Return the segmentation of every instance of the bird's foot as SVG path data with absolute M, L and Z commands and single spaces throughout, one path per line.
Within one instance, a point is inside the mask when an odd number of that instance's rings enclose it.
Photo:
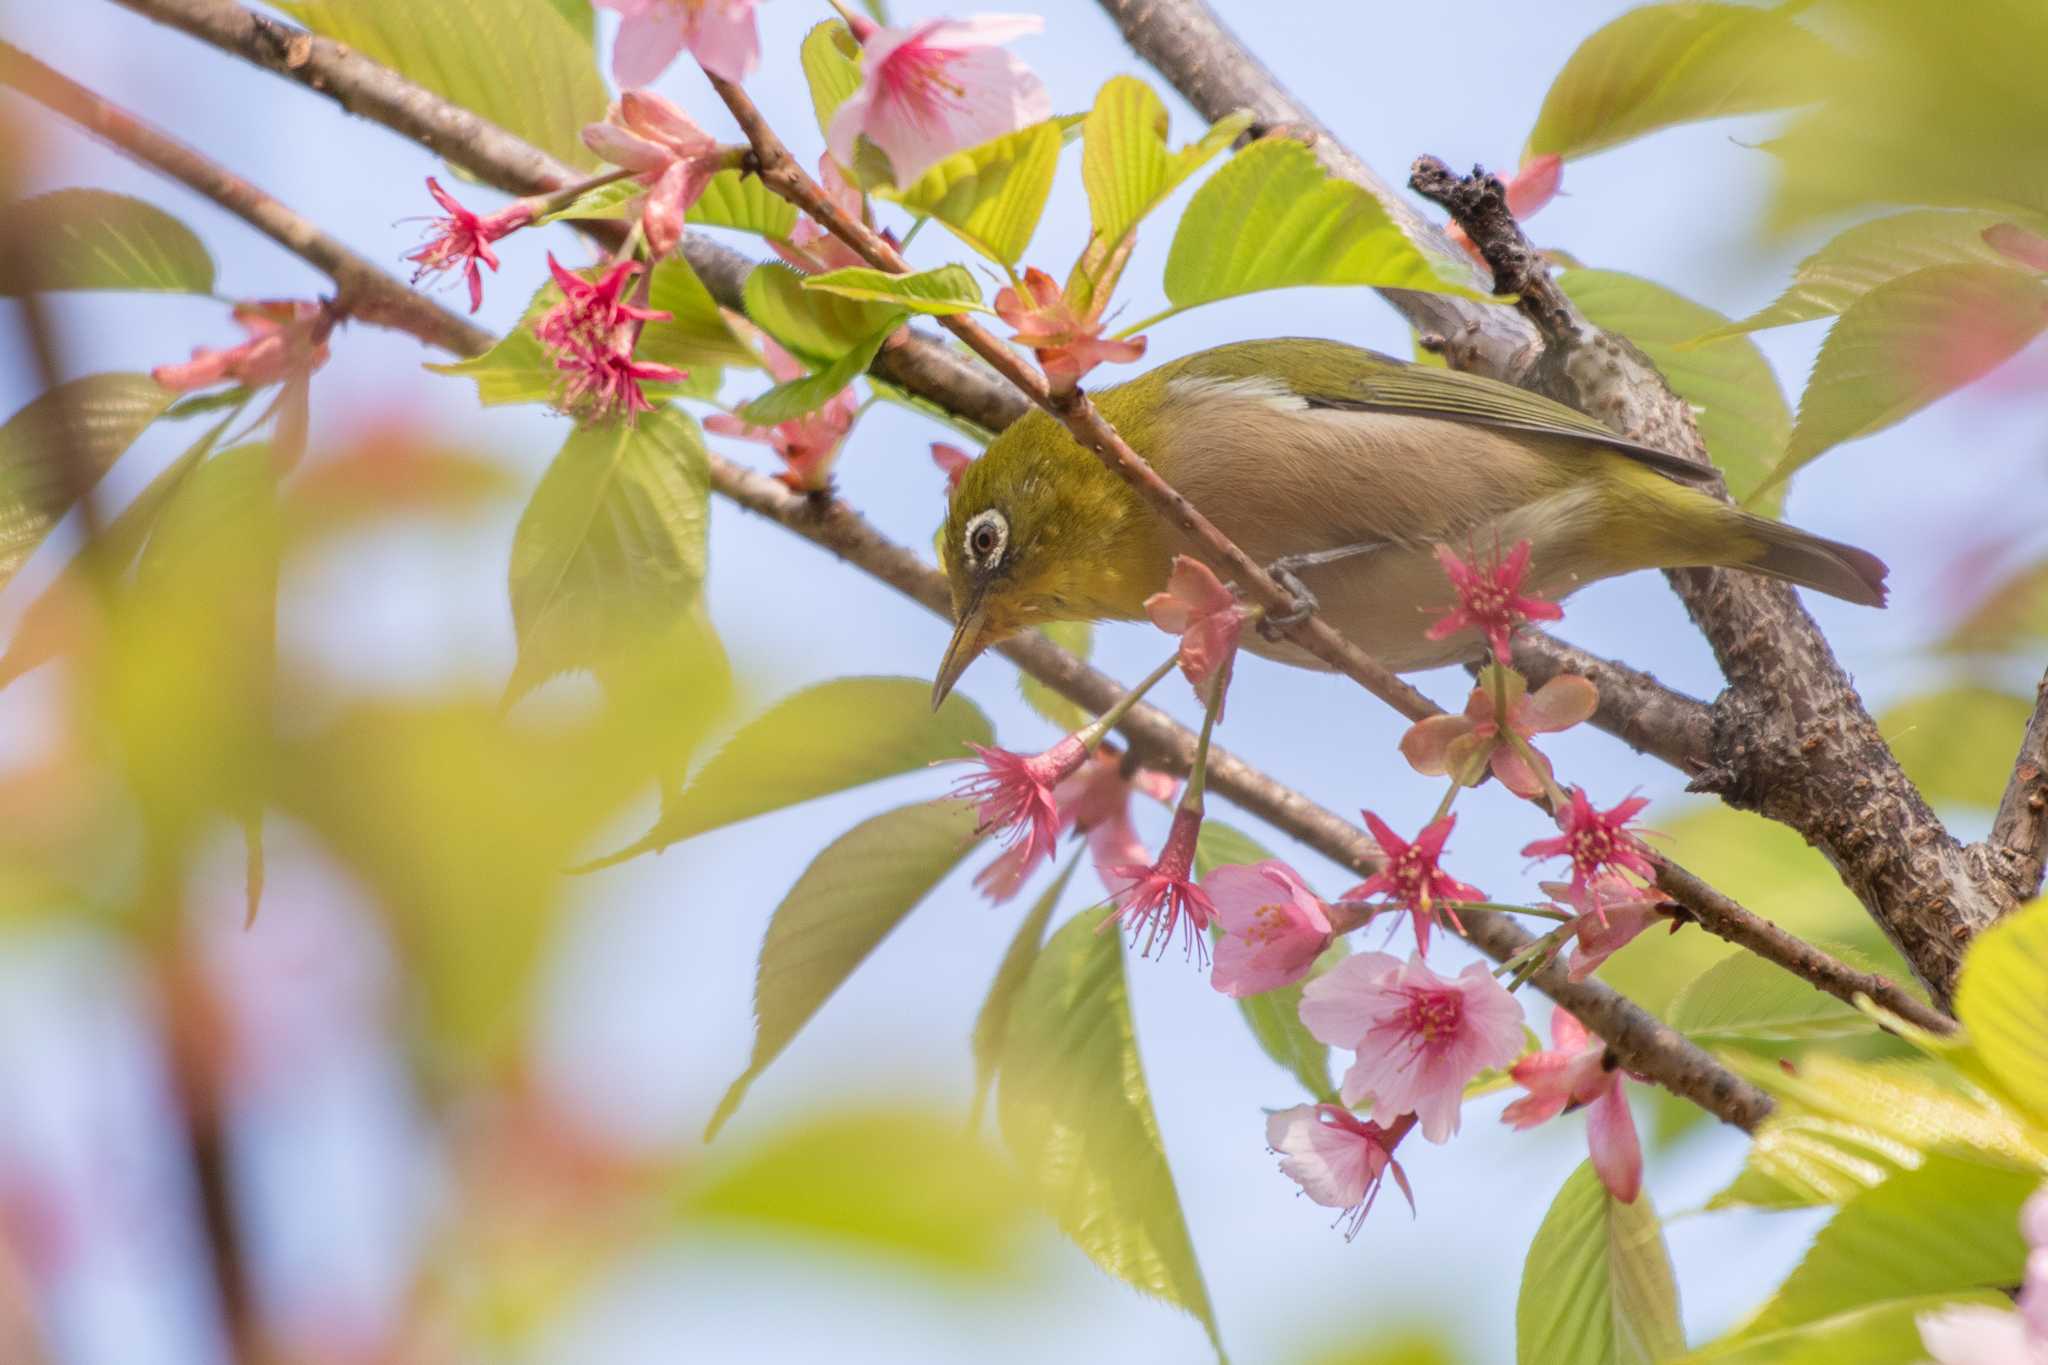
M 1294 605 L 1284 613 L 1263 613 L 1257 625 L 1260 636 L 1269 641 L 1278 641 L 1286 630 L 1301 623 L 1320 610 L 1320 601 L 1295 572 L 1303 556 L 1290 556 L 1266 565 L 1266 573 L 1278 582 L 1294 598 Z

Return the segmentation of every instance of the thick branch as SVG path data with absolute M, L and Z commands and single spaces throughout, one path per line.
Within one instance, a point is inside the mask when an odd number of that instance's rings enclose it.
M 1600 697 L 1592 723 L 1624 741 L 1637 751 L 1660 759 L 1689 775 L 1698 773 L 1710 762 L 1714 715 L 1709 705 L 1658 682 L 1651 674 L 1622 663 L 1607 660 L 1540 632 L 1525 630 L 1514 636 L 1512 662 L 1535 689 L 1557 676 L 1573 674 L 1593 681 Z
M 2030 899 L 2040 891 L 2048 858 L 2048 674 L 2037 687 L 2036 703 L 2023 736 L 2012 774 L 2000 802 L 1988 840 L 1970 850 L 1983 856 L 1992 874 L 2004 878 L 2017 899 Z

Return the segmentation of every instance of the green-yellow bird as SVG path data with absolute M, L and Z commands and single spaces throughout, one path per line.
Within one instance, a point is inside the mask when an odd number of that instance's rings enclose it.
M 1278 339 L 1228 344 L 1175 361 L 1093 396 L 1101 411 L 1145 459 L 1255 561 L 1294 565 L 1329 623 L 1393 670 L 1412 671 L 1478 657 L 1483 643 L 1474 631 L 1432 641 L 1425 633 L 1453 596 L 1434 552 L 1440 543 L 1464 555 L 1531 542 L 1526 590 L 1554 601 L 1588 582 L 1640 569 L 1709 565 L 1751 570 L 1871 606 L 1884 604 L 1886 566 L 1871 554 L 1734 508 L 1693 487 L 1713 471 L 1618 436 L 1579 412 L 1512 386 L 1320 339 Z M 941 547 L 957 624 L 934 685 L 935 705 L 982 650 L 1022 630 L 1054 620 L 1141 618 L 1146 597 L 1164 589 L 1173 557 L 1196 547 L 1047 414 L 1034 410 L 1005 431 L 965 471 L 952 495 Z M 1294 665 L 1323 667 L 1300 647 L 1246 633 L 1247 648 Z M 1298 557 L 1366 546 L 1319 562 Z

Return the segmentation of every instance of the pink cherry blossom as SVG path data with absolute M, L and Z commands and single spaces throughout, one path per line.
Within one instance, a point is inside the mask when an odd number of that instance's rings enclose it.
M 1575 944 L 1567 964 L 1569 980 L 1580 982 L 1652 924 L 1664 918 L 1662 897 L 1612 873 L 1595 877 L 1585 888 L 1566 883 L 1545 882 L 1539 885 L 1546 894 L 1579 912 L 1570 925 Z M 1678 928 L 1678 921 L 1672 920 L 1672 929 Z
M 1189 556 L 1175 556 L 1166 591 L 1148 596 L 1143 607 L 1154 624 L 1168 633 L 1180 636 L 1179 659 L 1182 671 L 1198 693 L 1205 693 L 1211 677 L 1228 667 L 1235 654 L 1245 617 L 1242 605 L 1206 564 Z
M 1356 1060 L 1343 1079 L 1342 1096 L 1348 1105 L 1370 1101 L 1375 1114 L 1391 1116 L 1414 1112 L 1428 1141 L 1443 1143 L 1458 1131 L 1464 1087 L 1484 1069 L 1510 1064 L 1521 1050 L 1523 1009 L 1482 963 L 1472 963 L 1454 978 L 1438 977 L 1417 953 L 1405 963 L 1385 953 L 1366 953 L 1347 958 L 1305 986 L 1299 1012 L 1302 1023 L 1322 1042 L 1356 1050 Z
M 490 244 L 533 221 L 535 205 L 523 199 L 493 214 L 481 217 L 450 196 L 433 176 L 426 178 L 427 188 L 448 216 L 434 220 L 435 234 L 426 244 L 406 257 L 418 264 L 412 282 L 416 284 L 425 277 L 460 268 L 466 276 L 472 314 L 479 309 L 483 291 L 480 265 L 497 272 L 500 263 Z
M 864 38 L 863 83 L 836 110 L 828 130 L 828 147 L 842 165 L 854 166 L 856 137 L 864 136 L 888 156 L 896 185 L 908 187 L 945 156 L 1050 118 L 1051 100 L 1039 78 L 999 45 L 1042 30 L 1043 20 L 1032 15 L 983 15 L 965 20 L 933 19 L 908 28 L 885 26 Z
M 597 5 L 623 15 L 613 54 L 613 73 L 622 86 L 644 86 L 658 77 L 686 47 L 707 72 L 734 83 L 745 82 L 759 62 L 759 40 L 753 11 L 759 0 L 596 0 Z
M 1007 899 L 1038 864 L 1052 856 L 1063 821 L 1054 788 L 1078 771 L 1088 759 L 1088 748 L 1078 733 L 1067 736 L 1046 751 L 1029 756 L 994 747 L 971 744 L 983 768 L 957 782 L 951 795 L 976 804 L 980 832 L 998 831 L 1009 847 L 1007 865 L 1000 859 L 982 874 L 989 882 L 984 888 L 997 900 Z
M 1495 714 L 1493 665 L 1483 671 L 1461 714 L 1432 716 L 1411 726 L 1400 742 L 1401 751 L 1417 772 L 1427 775 L 1452 775 L 1468 785 L 1476 785 L 1488 766 L 1509 790 L 1524 798 L 1539 795 L 1552 768 L 1548 759 L 1531 748 L 1541 769 L 1540 774 L 1505 736 Z M 1503 669 L 1508 708 L 1507 730 L 1527 742 L 1537 734 L 1561 732 L 1589 718 L 1597 707 L 1598 693 L 1592 682 L 1574 675 L 1559 675 L 1529 695 L 1526 681 L 1517 671 Z
M 1641 1147 L 1623 1089 L 1624 1071 L 1609 1061 L 1605 1043 L 1588 1032 L 1576 1017 L 1560 1007 L 1552 1015 L 1553 1048 L 1520 1058 L 1510 1069 L 1514 1080 L 1530 1092 L 1505 1108 L 1502 1121 L 1522 1130 L 1556 1117 L 1568 1108 L 1588 1107 L 1588 1145 L 1595 1170 L 1611 1195 L 1625 1203 L 1633 1203 L 1640 1191 L 1642 1171 Z
M 639 197 L 639 210 L 648 247 L 656 258 L 672 253 L 682 237 L 687 213 L 723 162 L 720 145 L 675 104 L 647 90 L 627 90 L 610 108 L 604 121 L 587 125 L 582 130 L 583 143 L 609 163 L 638 173 L 635 178 L 649 189 Z
M 1958 1305 L 1918 1315 L 1915 1320 L 1923 1346 L 1933 1358 L 1933 1365 L 2048 1365 L 2048 1336 L 2033 1331 L 2020 1313 L 1984 1305 Z
M 1156 944 L 1162 954 L 1179 928 L 1186 950 L 1207 957 L 1205 932 L 1216 911 L 1207 893 L 1193 881 L 1192 864 L 1202 818 L 1201 810 L 1184 804 L 1176 813 L 1160 856 L 1151 865 L 1129 864 L 1110 868 L 1108 873 L 1128 883 L 1114 898 L 1117 914 L 1103 923 L 1119 922 L 1132 933 L 1134 946 L 1143 932 L 1140 956 L 1149 955 Z
M 931 447 L 932 462 L 946 475 L 946 490 L 949 495 L 957 488 L 961 478 L 974 457 L 959 447 L 943 442 L 932 442 Z
M 593 422 L 621 416 L 628 420 L 654 407 L 640 386 L 648 382 L 675 383 L 687 378 L 686 372 L 664 364 L 637 360 L 633 355 L 646 321 L 666 321 L 673 315 L 625 301 L 624 291 L 644 267 L 636 260 L 616 261 L 594 282 L 562 267 L 550 253 L 547 262 L 564 298 L 539 319 L 534 330 L 566 380 L 556 405 L 564 411 Z
M 1033 266 L 1026 271 L 1023 296 L 1012 286 L 1001 288 L 994 301 L 994 312 L 1014 329 L 1014 341 L 1032 347 L 1054 393 L 1070 393 L 1093 368 L 1104 363 L 1130 363 L 1143 357 L 1147 341 L 1142 337 L 1119 340 L 1101 338 L 1102 322 L 1093 307 L 1084 316 L 1075 314 L 1056 279 Z M 1097 306 L 1107 301 L 1106 295 L 1097 299 Z
M 705 417 L 703 424 L 707 430 L 768 445 L 778 453 L 788 467 L 776 478 L 796 492 L 821 492 L 831 487 L 831 469 L 858 412 L 858 404 L 850 387 L 839 392 L 818 409 L 767 428 L 753 426 L 736 416 L 720 413 Z M 805 376 L 807 369 L 772 339 L 760 334 L 759 341 L 769 373 L 780 384 Z
M 1468 629 L 1480 630 L 1489 644 L 1497 663 L 1504 667 L 1510 662 L 1509 639 L 1516 626 L 1527 620 L 1561 620 L 1563 612 L 1555 603 L 1520 592 L 1531 554 L 1531 544 L 1526 540 L 1518 542 L 1503 559 L 1491 564 L 1462 561 L 1448 546 L 1438 545 L 1435 556 L 1457 593 L 1459 603 L 1429 627 L 1425 635 L 1432 640 L 1444 639 Z
M 2000 223 L 1984 229 L 1981 235 L 1986 244 L 2002 254 L 2033 270 L 2048 271 L 2048 238 L 2012 223 Z
M 1377 1123 L 1365 1121 L 1337 1105 L 1304 1104 L 1270 1114 L 1267 1123 L 1268 1147 L 1281 1157 L 1280 1168 L 1314 1203 L 1344 1211 L 1338 1222 L 1347 1223 L 1346 1241 L 1356 1237 L 1389 1172 L 1414 1210 L 1414 1196 L 1404 1172 L 1391 1153 L 1396 1138 Z
M 1557 816 L 1562 833 L 1556 838 L 1535 841 L 1525 846 L 1522 854 L 1533 858 L 1568 857 L 1572 863 L 1571 887 L 1584 892 L 1601 872 L 1632 873 L 1649 882 L 1655 882 L 1656 869 L 1627 825 L 1648 802 L 1646 798 L 1630 797 L 1605 812 L 1594 811 L 1582 788 L 1573 787 L 1568 805 Z M 1599 909 L 1603 901 L 1596 897 L 1593 908 Z
M 254 388 L 306 376 L 323 366 L 329 358 L 328 340 L 337 316 L 325 303 L 301 300 L 262 300 L 235 304 L 230 315 L 248 334 L 248 340 L 227 349 L 195 348 L 189 361 L 156 366 L 150 374 L 158 385 L 176 392 L 192 391 L 228 381 Z
M 2017 1298 L 2017 1306 L 2033 1332 L 2044 1342 L 2048 1342 L 2048 1183 L 2044 1183 L 2023 1205 L 2020 1220 L 2022 1234 L 2029 1248 L 2021 1291 Z
M 1481 901 L 1485 895 L 1479 889 L 1451 878 L 1438 863 L 1457 816 L 1448 814 L 1423 829 L 1412 843 L 1402 839 L 1374 813 L 1365 810 L 1364 818 L 1385 859 L 1380 871 L 1342 896 L 1345 901 L 1384 896 L 1387 904 L 1407 909 L 1412 915 L 1418 951 L 1426 951 L 1440 901 Z M 1451 923 L 1463 933 L 1454 910 L 1444 910 Z
M 1216 943 L 1211 985 L 1231 998 L 1241 998 L 1286 986 L 1304 978 L 1334 937 L 1326 906 L 1284 862 L 1269 860 L 1248 866 L 1231 865 L 1213 868 L 1202 882 L 1225 934 Z

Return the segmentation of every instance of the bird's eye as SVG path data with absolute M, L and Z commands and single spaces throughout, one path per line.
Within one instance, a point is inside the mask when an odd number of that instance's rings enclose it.
M 984 569 L 991 568 L 1000 562 L 1008 541 L 1009 529 L 1007 521 L 1001 512 L 991 508 L 980 512 L 967 523 L 964 535 L 964 548 L 970 562 Z

